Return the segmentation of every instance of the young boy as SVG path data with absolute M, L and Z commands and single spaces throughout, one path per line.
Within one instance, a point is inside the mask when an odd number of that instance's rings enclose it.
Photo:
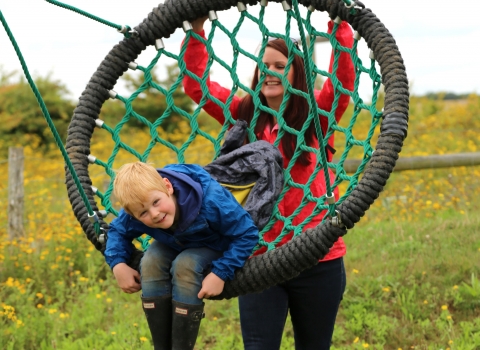
M 197 337 L 204 306 L 202 299 L 222 293 L 225 281 L 233 279 L 235 270 L 243 266 L 258 240 L 258 230 L 250 216 L 235 199 L 232 194 L 217 182 L 199 165 L 174 164 L 160 170 L 141 162 L 134 162 L 121 167 L 114 181 L 114 193 L 123 208 L 110 225 L 105 253 L 106 261 L 112 269 L 120 288 L 128 294 L 142 290 L 143 307 L 151 333 L 155 349 L 193 349 Z M 140 274 L 127 265 L 133 248 L 132 240 L 145 233 L 155 239 L 145 252 L 140 264 Z M 211 271 L 205 276 L 206 270 Z

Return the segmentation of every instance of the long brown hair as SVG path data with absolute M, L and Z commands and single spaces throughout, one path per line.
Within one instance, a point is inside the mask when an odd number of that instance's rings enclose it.
M 303 97 L 293 94 L 291 94 L 283 115 L 288 126 L 300 131 L 308 117 L 309 109 L 308 101 Z M 303 60 L 299 55 L 295 55 L 291 67 L 294 71 L 294 75 L 292 85 L 295 89 L 307 92 L 307 87 L 306 78 Z M 253 118 L 255 108 L 252 95 L 248 94 L 241 100 L 238 110 L 238 119 L 246 120 L 249 126 Z M 294 154 L 297 138 L 296 136 L 287 132 L 283 136 L 281 142 L 285 157 L 290 160 Z M 256 124 L 254 132 L 258 136 L 272 120 L 273 116 L 265 111 L 261 111 Z M 278 39 L 267 42 L 266 47 L 270 47 L 280 52 L 286 57 L 288 57 L 288 47 L 283 39 Z M 313 121 L 304 135 L 307 145 L 311 145 L 315 137 L 315 129 Z M 259 82 L 258 73 L 259 69 L 257 64 L 255 69 L 253 79 L 250 88 L 254 91 Z M 303 152 L 298 159 L 301 164 L 306 165 L 310 163 L 308 152 Z M 265 96 L 260 91 L 259 95 L 262 105 L 267 105 Z

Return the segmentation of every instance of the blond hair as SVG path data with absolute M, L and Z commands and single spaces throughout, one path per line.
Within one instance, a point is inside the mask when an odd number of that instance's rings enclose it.
M 165 181 L 158 172 L 152 165 L 141 162 L 136 162 L 123 165 L 118 171 L 114 180 L 114 195 L 119 201 L 121 205 L 127 213 L 133 216 L 131 209 L 131 205 L 139 204 L 145 201 L 149 192 L 156 190 L 163 192 L 169 195 L 168 190 L 166 186 Z

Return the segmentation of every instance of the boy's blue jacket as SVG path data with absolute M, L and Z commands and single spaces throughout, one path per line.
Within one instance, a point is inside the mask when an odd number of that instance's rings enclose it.
M 180 212 L 180 219 L 174 231 L 148 227 L 121 209 L 118 216 L 110 224 L 105 255 L 106 261 L 111 268 L 120 263 L 128 263 L 135 248 L 132 243 L 134 239 L 145 233 L 157 240 L 179 251 L 189 248 L 205 247 L 224 252 L 223 256 L 212 263 L 212 272 L 225 281 L 233 279 L 235 270 L 242 267 L 258 241 L 258 230 L 250 216 L 235 199 L 232 194 L 211 177 L 203 168 L 197 165 L 185 164 L 173 164 L 157 170 L 161 176 L 167 178 L 172 184 L 177 202 L 177 207 Z

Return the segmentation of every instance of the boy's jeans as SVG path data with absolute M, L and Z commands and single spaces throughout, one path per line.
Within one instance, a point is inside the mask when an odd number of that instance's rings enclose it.
M 205 276 L 204 274 L 211 266 L 211 262 L 221 257 L 224 252 L 219 252 L 206 247 L 196 248 L 192 248 L 179 252 L 172 248 L 164 244 L 157 241 L 153 241 L 146 251 L 140 263 L 141 275 L 142 297 L 155 297 L 167 295 L 172 295 L 172 299 L 178 302 L 194 305 L 199 305 L 203 303 L 197 296 L 202 286 L 202 282 Z

